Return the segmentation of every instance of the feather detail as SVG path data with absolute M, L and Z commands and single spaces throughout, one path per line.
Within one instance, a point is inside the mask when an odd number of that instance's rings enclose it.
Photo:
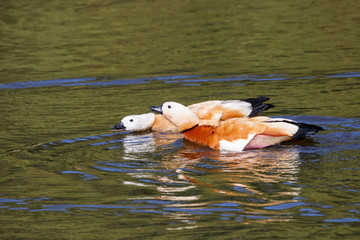
M 176 126 L 167 120 L 161 115 L 155 115 L 155 119 L 153 124 L 151 128 L 152 131 L 159 132 L 167 132 L 174 133 L 179 132 Z
M 263 132 L 266 128 L 265 124 L 245 120 L 241 119 L 231 119 L 222 123 L 218 126 L 210 126 L 206 125 L 198 126 L 190 130 L 183 133 L 185 139 L 203 145 L 208 146 L 214 149 L 219 149 L 222 147 L 221 142 L 235 143 L 237 140 L 240 145 L 239 140 L 243 140 L 246 142 L 240 144 L 243 145 L 236 150 L 241 152 L 246 145 L 255 135 Z M 234 150 L 234 147 L 231 148 Z
M 187 107 L 194 112 L 198 117 L 202 125 L 218 125 L 220 122 L 220 120 L 225 120 L 231 118 L 244 118 L 251 114 L 252 108 L 251 104 L 247 102 L 238 100 L 230 100 L 226 101 L 209 101 L 191 105 Z
M 183 131 L 183 135 L 186 140 L 200 144 L 200 145 L 209 146 L 213 149 L 216 144 L 216 140 L 213 135 L 216 128 L 215 126 L 205 125 L 201 125 L 203 126 L 197 126 L 187 131 Z

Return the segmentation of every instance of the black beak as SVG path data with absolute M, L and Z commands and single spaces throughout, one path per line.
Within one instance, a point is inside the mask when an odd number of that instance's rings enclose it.
M 162 107 L 163 106 L 150 106 L 149 108 L 153 111 L 158 113 L 163 114 Z
M 122 122 L 118 124 L 111 127 L 111 129 L 116 130 L 125 130 L 126 128 Z

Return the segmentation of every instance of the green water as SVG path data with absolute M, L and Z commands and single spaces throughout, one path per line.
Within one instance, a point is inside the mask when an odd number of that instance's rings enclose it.
M 21 1 L 8 1 L 1 4 L 1 66 L 0 77 L 2 82 L 81 77 L 100 77 L 121 78 L 157 75 L 188 74 L 252 74 L 291 73 L 306 76 L 326 72 L 340 72 L 357 71 L 359 66 L 359 12 L 360 4 L 356 1 L 285 1 L 117 1 L 92 1 L 32 1 L 25 4 Z
M 297 239 L 356 239 L 360 232 L 359 156 L 360 97 L 360 3 L 356 1 L 91 1 L 5 1 L 0 8 L 0 239 Z M 266 116 L 282 116 L 322 126 L 326 130 L 301 142 L 238 154 L 223 154 L 183 141 L 176 136 L 149 133 L 112 133 L 109 128 L 126 115 L 148 112 L 148 105 L 159 105 L 168 99 L 186 104 L 217 99 L 237 99 L 267 95 L 276 107 L 266 112 Z

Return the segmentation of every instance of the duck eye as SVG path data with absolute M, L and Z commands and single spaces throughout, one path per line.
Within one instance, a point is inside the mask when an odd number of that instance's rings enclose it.
M 130 122 L 133 122 L 133 119 L 130 119 Z
M 171 107 L 171 105 L 168 105 L 169 110 Z

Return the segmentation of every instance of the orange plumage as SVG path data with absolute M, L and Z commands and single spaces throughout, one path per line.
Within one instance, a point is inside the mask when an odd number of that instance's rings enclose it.
M 214 149 L 220 149 L 220 142 L 223 140 L 230 142 L 233 142 L 240 139 L 248 139 L 252 135 L 263 134 L 267 134 L 271 135 L 272 134 L 271 130 L 274 130 L 266 126 L 266 124 L 260 122 L 250 121 L 243 119 L 231 119 L 223 122 L 218 126 L 197 126 L 187 131 L 184 131 L 183 134 L 184 138 L 190 141 L 195 142 L 202 145 L 208 146 Z M 279 135 L 284 133 L 275 133 Z
M 262 148 L 288 140 L 295 138 L 303 138 L 322 130 L 322 128 L 314 125 L 308 124 L 298 123 L 288 119 L 261 117 L 256 117 L 248 119 L 234 118 L 223 121 L 218 126 L 203 125 L 199 125 L 200 121 L 195 113 L 188 108 L 176 102 L 165 102 L 162 106 L 156 107 L 151 107 L 152 110 L 163 114 L 165 118 L 175 125 L 187 140 L 215 149 L 235 151 L 241 151 L 245 149 L 258 148 Z
M 154 122 L 151 127 L 151 130 L 157 132 L 169 132 L 174 133 L 178 132 L 178 130 L 175 125 L 170 122 L 167 120 L 161 115 L 155 115 L 155 119 Z

